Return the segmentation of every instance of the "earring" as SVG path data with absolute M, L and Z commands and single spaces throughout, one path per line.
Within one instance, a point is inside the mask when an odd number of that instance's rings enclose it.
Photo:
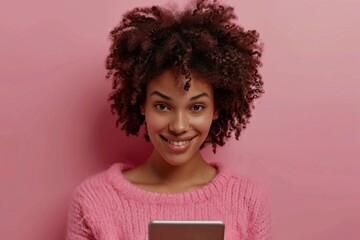
M 219 136 L 222 131 L 222 128 L 219 122 L 214 121 L 214 123 L 216 123 L 218 127 L 218 130 L 216 134 L 215 135 L 217 138 Z
M 147 126 L 146 121 L 144 121 L 145 131 L 144 136 L 147 142 L 151 141 L 150 140 L 150 138 L 148 134 Z

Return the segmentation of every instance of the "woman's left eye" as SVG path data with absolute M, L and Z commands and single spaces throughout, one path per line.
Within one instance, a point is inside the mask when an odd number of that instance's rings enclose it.
M 196 105 L 192 106 L 191 110 L 197 112 L 198 112 L 204 109 L 204 106 L 200 105 Z

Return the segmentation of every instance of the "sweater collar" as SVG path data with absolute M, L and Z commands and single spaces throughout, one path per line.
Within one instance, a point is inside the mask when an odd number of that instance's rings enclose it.
M 175 193 L 153 192 L 144 190 L 132 184 L 123 176 L 122 172 L 134 167 L 132 165 L 121 163 L 115 163 L 105 172 L 108 179 L 119 194 L 119 196 L 127 199 L 150 204 L 193 204 L 209 200 L 222 193 L 230 176 L 226 169 L 218 162 L 209 163 L 217 169 L 217 175 L 213 179 L 203 186 L 191 191 L 179 193 Z

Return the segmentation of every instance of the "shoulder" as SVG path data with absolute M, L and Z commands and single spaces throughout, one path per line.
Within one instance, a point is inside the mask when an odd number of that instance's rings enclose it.
M 267 191 L 263 185 L 263 184 L 256 180 L 250 177 L 239 175 L 241 176 L 234 176 L 235 180 L 237 183 L 239 190 L 244 198 L 249 200 L 250 201 L 260 200 L 267 197 L 268 196 Z
M 125 167 L 122 172 L 122 175 L 124 178 L 125 179 L 131 183 L 135 183 L 144 182 L 144 178 L 146 179 L 148 171 L 145 169 L 144 164 L 139 165 L 134 167 L 130 166 L 127 168 Z
M 239 222 L 248 224 L 247 230 L 247 234 L 253 239 L 271 239 L 271 214 L 269 196 L 267 190 L 262 183 L 255 179 L 250 177 L 240 175 L 233 173 L 228 172 L 229 180 L 229 186 L 228 193 L 231 197 L 232 206 L 239 206 L 239 214 L 238 216 L 240 220 Z
M 246 204 L 254 205 L 254 203 L 261 202 L 268 202 L 268 193 L 266 189 L 262 183 L 255 179 L 250 177 L 238 174 L 226 167 L 218 165 L 219 173 L 227 179 L 226 183 L 228 191 L 231 195 L 234 201 L 240 201 Z
M 109 168 L 98 173 L 87 177 L 72 191 L 72 195 L 68 202 L 68 220 L 67 239 L 83 239 L 86 235 L 86 239 L 95 239 L 94 235 L 100 222 L 104 220 L 102 217 L 107 211 L 108 203 L 112 202 L 115 195 L 115 192 L 111 186 L 110 177 L 119 167 L 116 163 Z
M 87 177 L 79 184 L 75 188 L 72 193 L 72 197 L 73 201 L 85 203 L 90 202 L 93 204 L 100 202 L 105 198 L 110 196 L 114 194 L 114 189 L 112 185 L 113 180 L 114 176 L 121 175 L 122 168 L 126 167 L 124 164 L 116 163 L 106 169 L 93 175 Z
M 268 205 L 268 200 L 269 198 L 268 193 L 263 184 L 256 180 L 250 177 L 244 176 L 236 176 L 236 174 L 233 178 L 235 183 L 234 184 L 236 187 L 237 193 L 237 197 L 243 199 L 244 203 L 250 205 L 250 206 L 254 206 L 258 204 L 263 205 Z
M 90 176 L 88 176 L 75 188 L 74 193 L 76 195 L 85 195 L 90 193 L 91 192 L 100 188 L 105 184 L 106 184 L 106 172 L 109 170 L 104 170 L 102 171 Z
M 212 165 L 215 165 L 218 170 L 219 174 L 225 179 L 227 179 L 227 182 L 233 190 L 242 194 L 243 195 L 249 196 L 261 194 L 266 194 L 266 191 L 263 185 L 257 180 L 251 177 L 235 173 L 233 170 L 219 163 L 212 163 Z

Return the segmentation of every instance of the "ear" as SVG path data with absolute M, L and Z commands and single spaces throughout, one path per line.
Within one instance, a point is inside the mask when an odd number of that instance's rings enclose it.
M 145 115 L 145 106 L 143 105 L 140 106 L 140 111 L 142 115 Z
M 218 110 L 215 110 L 213 116 L 213 120 L 217 120 L 218 118 Z

